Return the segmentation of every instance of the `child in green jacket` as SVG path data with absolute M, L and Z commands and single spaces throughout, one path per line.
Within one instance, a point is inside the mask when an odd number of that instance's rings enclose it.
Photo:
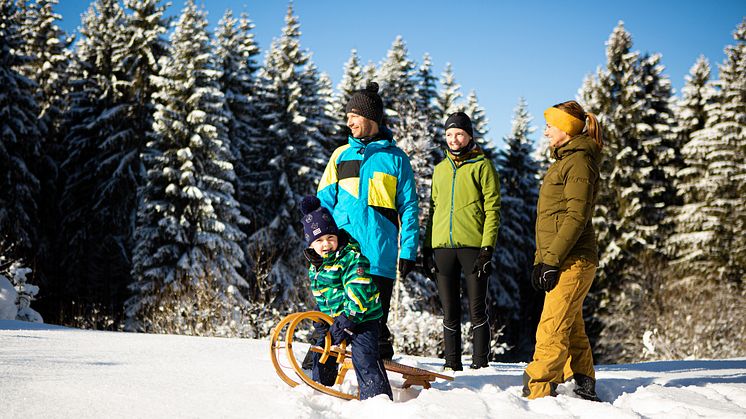
M 335 319 L 331 326 L 323 325 L 316 344 L 322 346 L 327 327 L 335 346 L 345 340 L 352 345 L 352 359 L 362 400 L 384 393 L 392 400 L 392 393 L 378 349 L 379 327 L 378 320 L 383 316 L 378 289 L 371 279 L 369 261 L 360 251 L 360 246 L 343 230 L 339 230 L 328 210 L 320 205 L 319 199 L 314 196 L 306 196 L 301 203 L 302 221 L 304 228 L 305 239 L 309 246 L 303 253 L 310 263 L 309 276 L 312 292 L 321 311 Z M 312 377 L 315 381 L 328 386 L 333 384 L 337 373 L 335 360 L 331 358 L 324 364 L 319 362 L 320 354 L 314 353 L 313 360 Z

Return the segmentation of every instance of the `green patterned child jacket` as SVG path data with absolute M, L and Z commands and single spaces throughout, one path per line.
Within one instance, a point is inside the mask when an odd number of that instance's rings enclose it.
M 382 310 L 377 286 L 373 283 L 370 273 L 370 265 L 368 259 L 361 253 L 359 244 L 351 238 L 348 243 L 342 248 L 326 256 L 318 269 L 311 264 L 309 271 L 312 292 L 317 302 L 320 311 L 333 317 L 337 316 L 343 313 L 356 324 L 382 317 Z

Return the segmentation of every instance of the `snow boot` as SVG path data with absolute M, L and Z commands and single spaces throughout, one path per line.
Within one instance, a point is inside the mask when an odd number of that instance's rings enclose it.
M 489 323 L 486 321 L 472 330 L 473 336 L 473 350 L 472 363 L 470 366 L 471 369 L 477 369 L 487 367 L 490 349 L 490 336 Z
M 463 369 L 461 358 L 461 335 L 460 330 L 448 327 L 444 325 L 445 367 L 455 371 L 462 371 Z
M 582 398 L 586 400 L 601 402 L 601 399 L 597 395 L 595 389 L 595 379 L 585 375 L 576 373 L 573 377 L 575 381 L 576 385 L 574 392 Z

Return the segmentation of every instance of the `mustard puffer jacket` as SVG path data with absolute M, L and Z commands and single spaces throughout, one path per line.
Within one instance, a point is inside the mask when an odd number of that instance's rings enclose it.
M 574 260 L 582 258 L 598 266 L 598 252 L 595 232 L 591 221 L 599 185 L 599 169 L 601 154 L 599 147 L 590 137 L 583 133 L 571 138 L 569 142 L 551 151 L 555 160 L 545 174 L 539 193 L 537 208 L 535 264 L 542 263 L 559 267 L 567 260 Z

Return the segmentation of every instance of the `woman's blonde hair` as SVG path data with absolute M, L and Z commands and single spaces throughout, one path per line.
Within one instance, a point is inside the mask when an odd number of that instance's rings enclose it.
M 600 150 L 603 149 L 603 137 L 601 127 L 595 114 L 589 112 L 585 112 L 579 103 L 574 100 L 570 100 L 553 106 L 582 121 L 586 121 L 586 129 L 588 134 L 598 146 Z

